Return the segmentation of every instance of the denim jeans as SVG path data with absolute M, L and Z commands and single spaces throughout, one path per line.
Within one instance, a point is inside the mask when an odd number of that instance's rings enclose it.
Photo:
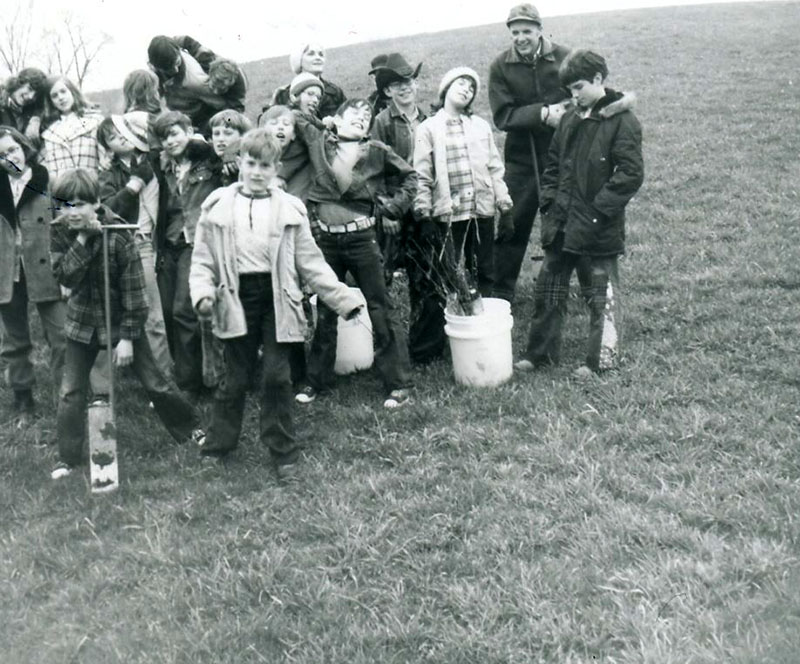
M 0 305 L 0 313 L 5 331 L 2 347 L 2 357 L 6 364 L 6 373 L 9 387 L 16 391 L 32 389 L 34 384 L 34 373 L 30 355 L 33 347 L 30 332 L 27 288 L 23 268 L 20 272 L 20 280 L 14 284 L 11 299 L 8 303 Z M 62 300 L 36 303 L 45 338 L 50 348 L 50 368 L 54 387 L 53 396 L 57 396 L 63 370 L 65 341 L 63 332 L 65 321 L 66 307 Z
M 563 234 L 560 234 L 555 244 L 545 250 L 545 258 L 534 289 L 534 310 L 525 357 L 536 365 L 557 364 L 560 360 L 563 322 L 566 316 L 570 279 L 574 270 L 577 274 L 582 294 L 589 307 L 590 319 L 585 364 L 594 371 L 612 368 L 616 365 L 621 334 L 621 313 L 617 256 L 588 256 L 562 251 Z
M 203 388 L 202 371 L 202 347 L 198 319 L 192 306 L 189 288 L 189 272 L 191 264 L 192 245 L 184 243 L 176 246 L 166 246 L 162 252 L 162 266 L 157 277 L 170 348 L 174 362 L 175 381 L 182 390 L 198 392 Z
M 86 429 L 86 406 L 89 383 L 89 373 L 101 347 L 94 336 L 92 343 L 86 344 L 67 339 L 63 379 L 61 384 L 56 425 L 59 453 L 61 460 L 70 465 L 77 465 L 82 461 Z M 157 365 L 145 335 L 133 341 L 133 359 L 132 368 L 139 379 L 161 422 L 176 441 L 183 442 L 190 438 L 193 430 L 198 426 L 198 417 L 194 408 L 167 379 Z
M 290 356 L 293 344 L 277 343 L 271 274 L 240 274 L 239 296 L 244 309 L 248 333 L 244 336 L 223 340 L 226 365 L 223 379 L 215 395 L 211 420 L 203 449 L 205 454 L 225 454 L 238 446 L 245 406 L 245 397 L 256 368 L 259 345 L 263 348 L 260 394 L 260 439 L 269 449 L 276 463 L 290 463 L 297 455 L 300 447 L 297 441 L 292 416 L 293 394 L 290 370 Z
M 137 234 L 135 240 L 141 259 L 143 268 L 149 307 L 147 320 L 144 327 L 152 352 L 157 364 L 166 375 L 172 371 L 172 358 L 170 354 L 160 293 L 158 287 L 155 268 L 155 255 L 152 240 Z
M 376 239 L 374 228 L 354 232 L 337 234 L 323 232 L 317 233 L 316 240 L 326 260 L 342 282 L 348 270 L 365 297 L 375 339 L 375 366 L 381 378 L 386 392 L 410 386 L 410 364 L 403 331 L 396 319 L 384 278 L 383 261 Z M 308 381 L 317 391 L 331 388 L 335 381 L 334 369 L 337 343 L 337 314 L 319 299 L 318 304 L 318 320 L 308 361 Z
M 539 196 L 533 171 L 522 171 L 506 170 L 505 180 L 514 205 L 513 211 L 514 233 L 510 240 L 495 240 L 494 257 L 495 276 L 493 290 L 493 296 L 513 301 L 517 282 L 529 241 L 539 204 Z

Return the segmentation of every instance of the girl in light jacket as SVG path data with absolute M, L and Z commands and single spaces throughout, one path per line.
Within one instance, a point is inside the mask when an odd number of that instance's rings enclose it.
M 424 266 L 423 271 L 432 276 L 415 311 L 411 312 L 411 337 L 429 339 L 427 349 L 418 349 L 416 361 L 425 362 L 441 355 L 445 345 L 442 292 L 449 284 L 434 282 L 459 263 L 463 254 L 467 271 L 471 274 L 480 294 L 489 297 L 493 283 L 493 252 L 496 213 L 500 213 L 500 232 L 511 223 L 512 202 L 503 178 L 504 167 L 488 123 L 472 114 L 472 105 L 481 85 L 477 73 L 468 67 L 458 67 L 447 72 L 440 83 L 438 111 L 420 124 L 415 134 L 414 167 L 419 177 L 413 212 L 420 226 L 416 235 L 420 244 L 418 254 L 437 262 L 431 266 Z M 444 256 L 448 261 L 443 265 L 438 261 Z

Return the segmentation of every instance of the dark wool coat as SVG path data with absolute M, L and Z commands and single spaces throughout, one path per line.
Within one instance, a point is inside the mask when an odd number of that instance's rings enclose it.
M 15 230 L 18 225 L 22 235 L 22 254 L 28 299 L 33 302 L 46 302 L 61 299 L 60 289 L 54 277 L 50 259 L 50 223 L 54 217 L 53 209 L 54 205 L 49 193 L 47 171 L 42 165 L 32 164 L 32 176 L 18 204 L 14 206 L 9 177 L 4 171 L 0 176 L 0 304 L 7 304 L 11 300 L 13 287 L 15 248 Z
M 507 132 L 504 152 L 506 171 L 530 171 L 533 167 L 532 145 L 535 146 L 539 171 L 543 169 L 553 132 L 541 119 L 543 106 L 564 101 L 568 96 L 567 91 L 561 86 L 558 75 L 559 67 L 568 54 L 569 50 L 542 37 L 541 52 L 531 63 L 521 59 L 513 47 L 500 54 L 491 64 L 489 74 L 488 94 L 494 123 L 498 129 Z
M 620 98 L 622 94 L 606 89 L 606 95 L 596 103 L 588 117 L 581 118 L 576 108 L 572 108 L 563 116 L 552 141 L 547 163 L 541 182 L 542 244 L 545 248 L 552 244 L 560 230 L 564 232 L 563 250 L 586 255 L 616 255 L 624 252 L 625 207 L 641 186 L 644 175 L 641 126 L 632 111 L 625 111 L 608 118 L 600 117 L 599 111 Z

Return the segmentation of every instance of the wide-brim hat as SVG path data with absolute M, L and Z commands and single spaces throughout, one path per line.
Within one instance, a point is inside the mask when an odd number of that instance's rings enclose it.
M 143 111 L 134 111 L 121 115 L 112 115 L 111 119 L 114 126 L 120 134 L 139 150 L 143 152 L 149 152 L 148 133 L 148 113 Z
M 387 54 L 384 62 L 381 55 L 372 60 L 374 64 L 377 60 L 380 64 L 371 68 L 369 75 L 376 74 L 382 70 L 387 70 L 393 73 L 400 78 L 417 78 L 422 66 L 421 62 L 414 68 L 409 64 L 402 54 L 396 52 Z

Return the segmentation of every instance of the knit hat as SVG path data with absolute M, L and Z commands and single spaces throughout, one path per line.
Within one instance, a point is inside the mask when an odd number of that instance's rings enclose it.
M 535 23 L 540 27 L 542 26 L 542 21 L 539 12 L 535 6 L 529 3 L 524 3 L 512 7 L 509 13 L 506 23 L 507 27 L 512 21 L 527 21 Z
M 149 152 L 148 135 L 148 113 L 143 111 L 135 111 L 120 115 L 112 115 L 111 120 L 118 132 L 139 150 L 143 152 Z
M 451 84 L 457 79 L 461 77 L 467 77 L 472 78 L 475 84 L 475 92 L 473 100 L 477 97 L 480 87 L 480 80 L 478 74 L 471 68 L 462 66 L 451 69 L 443 77 L 438 89 L 438 95 L 440 99 L 444 99 L 447 91 Z
M 299 74 L 302 70 L 302 58 L 311 45 L 317 45 L 319 42 L 306 42 L 290 53 L 289 59 L 291 71 L 295 74 Z
M 168 70 L 175 66 L 176 59 L 180 53 L 180 49 L 175 40 L 166 36 L 160 35 L 153 38 L 148 47 L 148 59 L 151 65 L 157 69 Z
M 297 97 L 307 88 L 316 86 L 323 90 L 324 86 L 321 80 L 313 74 L 307 72 L 303 72 L 295 76 L 291 82 L 289 88 L 290 97 Z

